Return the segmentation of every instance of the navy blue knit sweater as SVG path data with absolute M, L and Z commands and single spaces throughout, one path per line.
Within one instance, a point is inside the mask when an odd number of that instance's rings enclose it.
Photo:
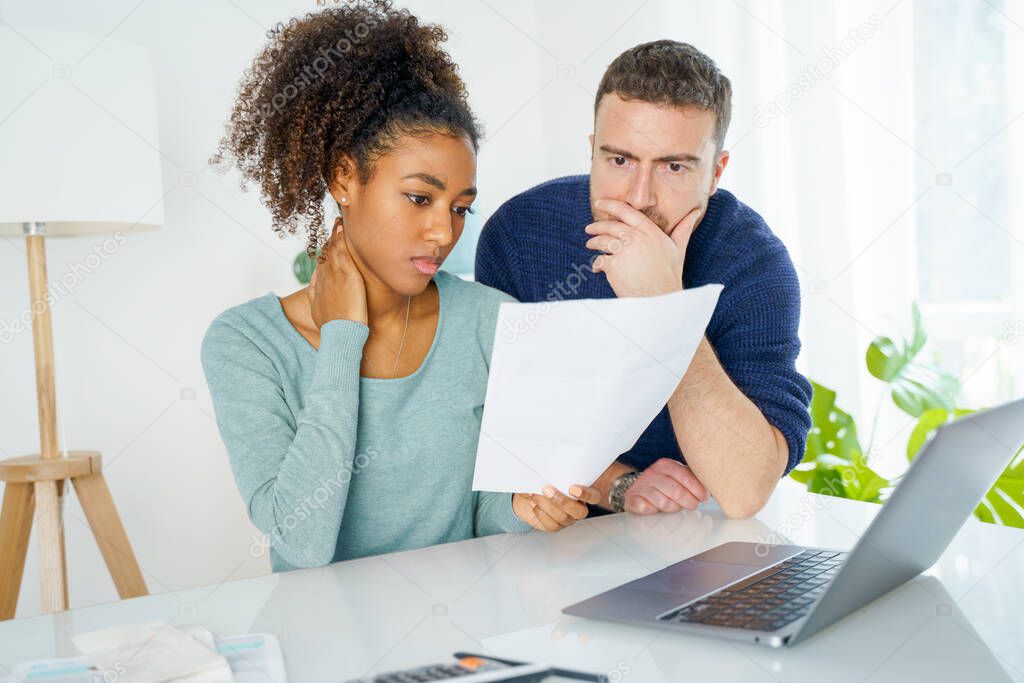
M 812 387 L 793 365 L 800 348 L 798 329 L 800 310 L 799 283 L 787 249 L 756 212 L 737 200 L 730 192 L 719 189 L 710 199 L 705 216 L 689 241 L 684 264 L 684 288 L 719 282 L 725 286 L 705 334 L 728 375 L 739 388 L 785 436 L 790 450 L 787 473 L 802 459 L 811 422 L 808 411 Z M 477 249 L 475 277 L 480 282 L 503 291 L 523 302 L 577 298 L 611 298 L 615 295 L 604 274 L 591 272 L 590 264 L 597 253 L 586 248 L 585 226 L 593 221 L 589 199 L 589 175 L 559 178 L 539 185 L 505 202 L 485 224 Z M 623 462 L 641 470 L 662 457 L 673 457 L 684 462 L 666 408 L 656 417 L 631 450 L 618 458 Z

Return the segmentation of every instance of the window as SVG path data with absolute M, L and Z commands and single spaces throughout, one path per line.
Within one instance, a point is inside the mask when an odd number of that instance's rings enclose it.
M 1015 58 L 1024 30 L 1004 13 L 1003 3 L 994 2 L 917 4 L 914 14 L 915 61 L 914 102 L 917 148 L 931 155 L 941 171 L 935 175 L 923 164 L 917 178 L 918 195 L 932 188 L 916 205 L 916 261 L 918 296 L 932 341 L 941 354 L 944 367 L 960 377 L 963 384 L 961 400 L 967 406 L 980 407 L 1009 399 L 1024 390 L 1024 311 L 1024 232 L 1020 227 L 1021 215 L 1011 191 L 1021 154 L 1020 111 L 1013 111 L 1021 74 Z

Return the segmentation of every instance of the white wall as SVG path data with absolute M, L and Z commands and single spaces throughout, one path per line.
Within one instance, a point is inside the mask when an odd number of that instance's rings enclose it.
M 151 590 L 156 593 L 268 572 L 268 558 L 250 553 L 253 532 L 229 471 L 199 364 L 199 344 L 208 322 L 222 309 L 272 290 L 282 295 L 297 288 L 289 266 L 305 239 L 276 240 L 257 192 L 240 193 L 233 177 L 220 177 L 205 167 L 216 145 L 239 77 L 274 22 L 315 7 L 313 2 L 124 0 L 99 3 L 0 1 L 0 40 L 19 40 L 15 28 L 48 27 L 89 31 L 146 46 L 156 69 L 160 123 L 158 146 L 164 154 L 165 226 L 131 239 L 54 307 L 58 396 L 64 447 L 103 451 L 107 476 Z M 443 22 L 450 29 L 450 49 L 468 81 L 472 103 L 487 127 L 479 167 L 481 217 L 514 193 L 553 176 L 586 171 L 594 89 L 606 64 L 620 51 L 638 42 L 663 37 L 688 40 L 714 57 L 734 81 L 736 110 L 728 144 L 735 151 L 723 184 L 760 211 L 790 246 L 806 288 L 802 369 L 838 389 L 855 415 L 861 411 L 863 349 L 877 322 L 904 319 L 912 290 L 881 297 L 869 257 L 836 275 L 901 208 L 909 154 L 834 93 L 835 84 L 896 127 L 907 117 L 898 95 L 910 66 L 901 50 L 912 2 L 885 16 L 885 29 L 839 67 L 833 80 L 815 85 L 784 117 L 763 128 L 753 124 L 757 104 L 768 102 L 797 78 L 799 69 L 875 12 L 881 14 L 895 3 L 842 3 L 837 10 L 812 1 L 750 4 L 669 1 L 527 2 L 420 0 L 406 4 L 425 19 Z M 25 332 L 0 348 L 0 458 L 38 450 L 31 335 Z M 72 607 L 115 600 L 116 594 L 72 495 L 66 521 Z M 28 305 L 23 243 L 10 239 L 0 243 L 0 316 L 7 321 Z M 49 241 L 50 277 L 54 280 L 93 249 L 92 240 Z M 32 543 L 18 616 L 38 613 L 37 563 Z M 1 93 L 0 120 L 25 94 Z M 902 238 L 896 231 L 874 256 L 882 256 Z M 852 201 L 858 189 L 873 197 L 871 206 Z M 870 149 L 849 149 L 851 139 L 874 141 Z M 862 137 L 850 138 L 845 126 L 862 127 Z M 197 184 L 179 184 L 194 173 Z

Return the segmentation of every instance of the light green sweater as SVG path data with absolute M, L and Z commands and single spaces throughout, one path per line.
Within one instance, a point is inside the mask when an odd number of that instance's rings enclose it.
M 280 571 L 497 533 L 527 531 L 530 527 L 513 514 L 510 494 L 472 492 L 471 485 L 499 303 L 513 299 L 498 291 L 443 272 L 435 274 L 440 310 L 435 338 L 420 368 L 410 376 L 390 380 L 359 377 L 367 325 L 343 319 L 324 323 L 318 351 L 287 321 L 277 295 L 270 293 L 224 311 L 212 322 L 202 342 L 202 363 L 233 473 L 253 523 L 269 538 L 272 570 Z

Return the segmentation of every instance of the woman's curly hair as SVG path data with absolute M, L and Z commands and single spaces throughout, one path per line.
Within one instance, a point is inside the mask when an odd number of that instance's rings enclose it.
M 481 132 L 467 104 L 466 88 L 451 57 L 439 46 L 448 38 L 442 26 L 422 23 L 406 10 L 395 10 L 389 0 L 358 0 L 279 23 L 267 33 L 270 40 L 243 75 L 226 132 L 210 162 L 222 170 L 238 166 L 243 191 L 247 182 L 259 183 L 264 202 L 271 211 L 274 230 L 283 238 L 303 225 L 308 233 L 307 252 L 311 258 L 327 237 L 322 206 L 328 191 L 328 179 L 351 158 L 358 178 L 365 183 L 372 175 L 374 162 L 389 151 L 399 136 L 442 132 L 467 136 L 476 150 Z

